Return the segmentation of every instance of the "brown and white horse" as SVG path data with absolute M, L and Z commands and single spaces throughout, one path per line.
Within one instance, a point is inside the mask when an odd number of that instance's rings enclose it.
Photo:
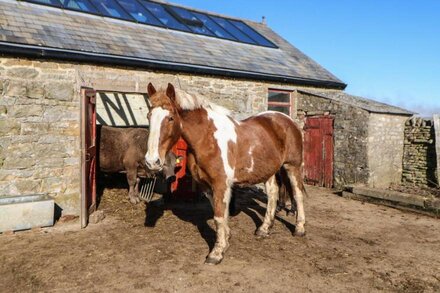
M 231 186 L 236 185 L 251 185 L 264 182 L 268 199 L 267 210 L 262 225 L 257 229 L 256 234 L 263 237 L 268 236 L 274 220 L 279 188 L 274 175 L 282 168 L 286 171 L 292 187 L 297 208 L 297 218 L 295 234 L 301 236 L 305 234 L 305 218 L 303 204 L 304 187 L 301 172 L 303 152 L 301 131 L 294 121 L 285 114 L 268 111 L 238 122 L 228 115 L 229 111 L 212 103 L 200 96 L 191 95 L 168 84 L 166 91 L 157 91 L 150 82 L 148 90 L 152 107 L 148 115 L 150 126 L 150 133 L 148 139 L 148 151 L 145 157 L 147 166 L 154 171 L 159 171 L 163 166 L 165 155 L 181 136 L 185 139 L 189 147 L 189 167 L 193 178 L 211 191 L 208 195 L 214 210 L 214 217 L 216 228 L 216 244 L 204 262 L 212 265 L 220 263 L 229 245 L 230 231 L 228 224 L 228 208 L 231 196 Z

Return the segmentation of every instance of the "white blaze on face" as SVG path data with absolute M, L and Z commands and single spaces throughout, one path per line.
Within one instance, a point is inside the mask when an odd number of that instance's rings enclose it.
M 156 107 L 151 111 L 150 126 L 150 131 L 148 139 L 148 149 L 147 153 L 145 157 L 146 161 L 152 163 L 156 162 L 159 157 L 159 147 L 160 131 L 162 123 L 165 117 L 169 116 L 169 111 L 164 109 L 160 107 Z
M 212 120 L 216 129 L 214 136 L 217 141 L 220 150 L 224 168 L 227 178 L 226 180 L 232 183 L 234 179 L 235 169 L 229 164 L 228 157 L 228 146 L 229 140 L 236 144 L 237 140 L 237 135 L 235 130 L 235 126 L 229 117 L 215 111 L 207 109 L 209 119 Z

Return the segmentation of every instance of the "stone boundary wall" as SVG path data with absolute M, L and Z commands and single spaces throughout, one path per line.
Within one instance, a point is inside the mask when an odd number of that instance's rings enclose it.
M 404 149 L 403 160 L 403 166 L 402 183 L 411 184 L 419 186 L 434 186 L 438 184 L 438 180 L 436 177 L 436 171 L 437 165 L 436 161 L 435 140 L 433 121 L 416 117 L 408 120 L 405 124 Z
M 437 114 L 433 115 L 434 128 L 435 136 L 435 145 L 436 154 L 437 174 L 437 183 L 440 187 L 440 114 Z

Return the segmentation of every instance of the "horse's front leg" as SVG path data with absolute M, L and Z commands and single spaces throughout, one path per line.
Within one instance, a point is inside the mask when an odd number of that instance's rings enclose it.
M 222 186 L 217 186 L 213 187 L 213 197 L 214 219 L 216 227 L 216 242 L 214 247 L 207 257 L 205 263 L 208 264 L 219 264 L 222 260 L 226 251 L 229 246 L 230 230 L 228 226 L 229 208 L 229 204 L 231 196 L 231 187 L 225 184 Z

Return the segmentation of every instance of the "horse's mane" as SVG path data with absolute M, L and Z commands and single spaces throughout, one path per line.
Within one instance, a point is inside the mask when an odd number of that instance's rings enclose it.
M 184 110 L 193 110 L 203 108 L 207 110 L 211 110 L 220 114 L 227 115 L 227 116 L 231 115 L 231 111 L 225 108 L 210 101 L 205 97 L 201 95 L 196 95 L 188 93 L 180 89 L 175 88 L 176 97 L 176 101 L 179 106 Z

